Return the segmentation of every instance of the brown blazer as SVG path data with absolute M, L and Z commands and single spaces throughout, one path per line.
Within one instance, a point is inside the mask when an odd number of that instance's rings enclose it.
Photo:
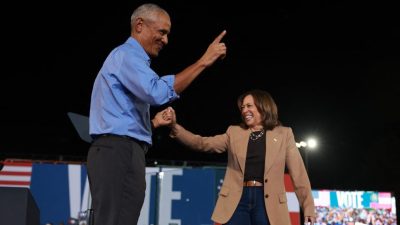
M 286 165 L 290 174 L 299 203 L 303 210 L 304 216 L 310 216 L 315 218 L 315 208 L 308 176 L 301 156 L 295 144 L 294 136 L 291 128 L 280 126 L 266 132 L 266 154 L 264 176 L 264 189 L 265 197 L 264 199 L 267 213 L 271 225 L 291 225 L 290 220 L 284 183 L 284 173 Z M 175 138 L 187 146 L 195 150 L 206 152 L 213 152 L 220 153 L 228 151 L 228 162 L 224 180 L 212 217 L 212 221 L 223 224 L 226 223 L 232 216 L 240 200 L 242 194 L 244 177 L 246 155 L 249 136 L 251 131 L 248 129 L 244 129 L 239 126 L 229 126 L 226 133 L 210 137 L 203 137 L 192 133 L 186 130 L 180 125 L 176 125 L 172 130 L 171 137 Z

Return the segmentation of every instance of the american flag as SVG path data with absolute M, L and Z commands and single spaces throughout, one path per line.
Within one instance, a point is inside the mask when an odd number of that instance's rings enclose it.
M 300 208 L 298 200 L 296 195 L 294 191 L 294 187 L 292 181 L 290 177 L 290 175 L 286 174 L 284 176 L 285 189 L 286 189 L 287 202 L 290 216 L 291 222 L 292 225 L 300 225 Z
M 376 202 L 371 202 L 370 204 L 372 208 L 381 209 L 391 209 L 393 208 L 392 201 L 392 197 L 390 192 L 379 192 L 378 195 L 378 199 L 374 201 Z
M 2 163 L 3 167 L 0 171 L 0 187 L 14 187 L 29 188 L 31 183 L 32 167 L 32 162 L 28 161 L 15 161 L 7 160 L 3 162 L 0 162 L 0 168 Z

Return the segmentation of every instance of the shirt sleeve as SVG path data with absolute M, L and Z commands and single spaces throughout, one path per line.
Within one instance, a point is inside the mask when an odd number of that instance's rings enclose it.
M 120 51 L 121 52 L 116 52 L 114 57 L 116 62 L 114 65 L 116 66 L 114 74 L 123 86 L 137 98 L 153 106 L 161 105 L 172 101 L 180 97 L 178 95 L 174 89 L 175 75 L 168 75 L 161 77 L 154 71 L 150 67 L 150 63 L 146 61 L 142 58 L 138 57 L 132 52 Z

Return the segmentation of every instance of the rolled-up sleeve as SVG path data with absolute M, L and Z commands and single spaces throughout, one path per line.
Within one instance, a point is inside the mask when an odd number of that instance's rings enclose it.
M 161 76 L 161 80 L 165 81 L 169 89 L 168 94 L 169 100 L 170 102 L 175 100 L 179 98 L 179 95 L 175 92 L 174 88 L 175 76 L 173 75 L 166 75 L 162 77 Z

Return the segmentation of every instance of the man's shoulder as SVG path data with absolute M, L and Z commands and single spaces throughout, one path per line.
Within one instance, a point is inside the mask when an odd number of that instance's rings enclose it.
M 139 50 L 135 47 L 131 45 L 127 42 L 125 42 L 114 48 L 110 54 L 110 56 L 119 58 L 123 59 L 122 58 L 130 60 L 137 59 L 136 61 L 140 59 L 145 60 L 145 55 L 142 54 L 140 50 Z

